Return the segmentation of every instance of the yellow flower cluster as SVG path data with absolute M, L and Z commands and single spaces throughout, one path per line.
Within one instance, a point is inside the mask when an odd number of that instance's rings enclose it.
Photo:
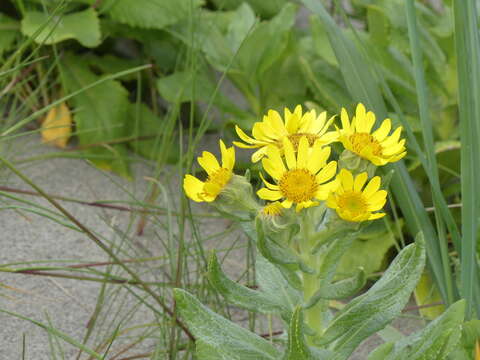
M 270 110 L 262 120 L 253 125 L 251 138 L 237 126 L 236 131 L 242 142 L 233 142 L 237 147 L 257 149 L 252 156 L 252 162 L 261 161 L 264 170 L 273 181 L 269 181 L 260 173 L 264 186 L 256 194 L 262 199 L 273 202 L 266 205 L 262 211 L 263 215 L 274 216 L 282 214 L 281 208 L 287 209 L 294 205 L 297 212 L 303 209 L 318 205 L 320 201 L 326 201 L 326 205 L 335 210 L 342 219 L 354 222 L 378 219 L 386 215 L 380 211 L 386 202 L 387 191 L 380 190 L 381 178 L 376 176 L 369 180 L 366 172 L 355 175 L 347 169 L 341 169 L 337 175 L 337 161 L 328 161 L 332 151 L 329 145 L 334 142 L 341 142 L 345 149 L 377 166 L 400 160 L 406 154 L 405 139 L 400 139 L 402 128 L 398 126 L 391 135 L 391 119 L 385 119 L 376 130 L 372 132 L 376 120 L 373 112 L 366 110 L 363 104 L 358 104 L 355 114 L 350 122 L 346 109 L 341 110 L 341 129 L 329 131 L 335 117 L 327 118 L 326 111 L 317 116 L 315 110 L 304 112 L 299 104 L 293 112 L 285 108 L 283 120 L 278 112 Z M 235 153 L 233 148 L 227 149 L 221 140 L 222 167 L 211 153 L 205 152 L 197 160 L 209 175 L 205 182 L 186 174 L 184 181 L 184 189 L 187 196 L 195 201 L 213 201 L 228 184 L 232 177 Z

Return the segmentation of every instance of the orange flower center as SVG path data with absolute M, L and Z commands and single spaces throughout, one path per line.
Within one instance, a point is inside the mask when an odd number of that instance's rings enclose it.
M 361 154 L 362 150 L 366 148 L 366 147 L 370 147 L 373 154 L 377 156 L 382 156 L 382 146 L 371 134 L 367 133 L 355 133 L 349 136 L 349 140 L 352 145 L 353 151 L 358 154 Z
M 306 169 L 296 169 L 285 172 L 279 182 L 279 187 L 280 191 L 285 198 L 295 203 L 299 203 L 313 199 L 317 191 L 318 185 L 315 178 L 315 175 L 311 173 Z

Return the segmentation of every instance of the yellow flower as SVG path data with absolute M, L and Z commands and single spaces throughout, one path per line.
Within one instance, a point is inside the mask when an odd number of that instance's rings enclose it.
M 280 202 L 276 201 L 275 202 L 271 202 L 266 205 L 262 208 L 261 213 L 264 216 L 269 217 L 273 217 L 281 215 L 284 209 L 284 208 Z
M 373 132 L 370 132 L 375 123 L 375 116 L 373 112 L 369 111 L 367 113 L 363 104 L 359 103 L 356 109 L 356 114 L 350 123 L 346 110 L 342 108 L 341 115 L 342 129 L 338 131 L 339 139 L 346 149 L 370 161 L 377 166 L 384 165 L 389 162 L 394 162 L 399 160 L 404 157 L 406 153 L 405 144 L 405 139 L 400 139 L 402 127 L 397 127 L 393 133 L 389 135 L 391 128 L 391 119 L 385 119 L 377 130 Z
M 333 121 L 334 116 L 327 120 L 327 114 L 324 112 L 317 116 L 315 110 L 306 111 L 302 116 L 302 109 L 301 105 L 297 105 L 293 113 L 285 107 L 283 120 L 278 112 L 270 109 L 265 117 L 264 115 L 262 122 L 257 122 L 253 125 L 252 132 L 253 138 L 248 136 L 237 126 L 235 127 L 238 135 L 245 143 L 239 142 L 234 142 L 235 145 L 241 148 L 260 148 L 252 156 L 252 162 L 257 162 L 265 156 L 269 145 L 277 145 L 282 151 L 283 139 L 288 138 L 296 150 L 301 137 L 306 137 L 311 147 L 316 141 L 320 141 L 321 145 L 325 145 L 337 140 L 337 135 L 336 131 L 326 132 Z
M 331 190 L 334 186 L 334 182 L 327 182 L 335 176 L 337 165 L 336 161 L 327 162 L 329 156 L 331 151 L 330 147 L 322 147 L 322 142 L 317 140 L 311 148 L 306 137 L 302 137 L 299 141 L 298 150 L 296 154 L 291 141 L 286 136 L 283 140 L 283 146 L 285 158 L 285 163 L 282 159 L 280 149 L 276 146 L 268 146 L 266 157 L 262 161 L 263 167 L 268 174 L 275 180 L 276 184 L 272 184 L 268 182 L 261 176 L 266 187 L 259 190 L 257 193 L 259 197 L 266 200 L 275 201 L 283 198 L 282 207 L 289 208 L 295 203 L 297 212 L 303 208 L 307 208 L 318 204 L 317 200 L 325 200 Z
M 377 219 L 385 216 L 385 213 L 373 213 L 382 209 L 386 201 L 387 192 L 384 190 L 379 190 L 381 183 L 380 177 L 376 176 L 372 178 L 362 191 L 362 189 L 367 181 L 368 177 L 366 172 L 361 173 L 354 178 L 351 172 L 343 168 L 337 177 L 339 180 L 337 189 L 329 195 L 327 202 L 327 206 L 335 210 L 340 217 L 345 220 L 354 222 L 358 222 Z
M 191 175 L 186 175 L 184 178 L 183 187 L 186 195 L 191 199 L 197 202 L 213 202 L 216 198 L 229 182 L 233 174 L 233 169 L 235 162 L 235 152 L 234 147 L 227 148 L 221 139 L 220 141 L 220 146 L 222 162 L 222 166 L 221 167 L 214 155 L 210 152 L 204 151 L 200 157 L 197 158 L 198 162 L 208 174 L 208 179 L 204 182 Z

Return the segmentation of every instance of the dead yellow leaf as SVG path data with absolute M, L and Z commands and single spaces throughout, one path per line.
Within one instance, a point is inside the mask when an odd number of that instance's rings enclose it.
M 480 360 L 480 340 L 479 338 L 476 342 L 475 351 L 475 360 Z
M 70 111 L 66 104 L 64 102 L 58 106 L 51 109 L 47 114 L 42 124 L 41 129 L 42 141 L 45 143 L 49 143 L 60 148 L 65 148 L 71 135 L 72 120 Z

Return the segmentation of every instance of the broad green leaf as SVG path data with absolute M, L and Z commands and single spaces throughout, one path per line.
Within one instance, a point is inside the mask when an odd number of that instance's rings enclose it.
M 269 21 L 260 23 L 244 42 L 237 56 L 237 60 L 245 74 L 249 76 L 255 74 L 258 78 L 280 58 L 286 49 L 291 28 L 294 24 L 297 7 L 292 4 L 287 3 L 277 15 Z
M 131 59 L 121 58 L 117 56 L 111 54 L 107 54 L 103 56 L 98 56 L 93 54 L 89 54 L 83 59 L 93 68 L 99 71 L 104 74 L 112 74 L 117 73 L 136 67 L 145 64 L 138 59 Z M 132 73 L 127 76 L 118 79 L 121 81 L 135 81 L 138 77 L 138 73 Z
M 385 269 L 386 255 L 390 249 L 394 246 L 395 242 L 394 234 L 390 233 L 383 227 L 383 231 L 376 236 L 365 238 L 358 238 L 353 241 L 349 250 L 344 254 L 339 263 L 337 271 L 340 278 L 351 276 L 358 268 L 362 267 L 367 275 L 367 276 L 375 272 Z M 378 223 L 383 224 L 380 220 Z
M 229 25 L 227 34 L 226 35 L 226 41 L 233 53 L 237 51 L 242 43 L 254 26 L 256 21 L 255 14 L 251 8 L 247 3 L 243 3 L 239 7 L 235 12 Z
M 384 360 L 424 360 L 428 359 L 443 360 L 455 349 L 459 342 L 462 333 L 461 329 L 464 317 L 465 309 L 465 300 L 460 300 L 448 308 L 443 315 L 433 321 L 426 327 L 422 330 L 401 340 L 393 345 L 391 343 L 383 345 L 369 356 L 369 360 L 383 359 Z
M 142 103 L 137 104 L 130 104 L 128 108 L 128 120 L 126 124 L 128 134 L 133 137 L 137 137 L 138 140 L 129 141 L 129 146 L 137 153 L 149 159 L 155 160 L 160 157 L 161 152 L 169 151 L 168 162 L 175 162 L 178 158 L 178 152 L 171 151 L 171 149 L 166 149 L 162 141 L 163 130 L 165 126 L 164 119 L 162 117 L 155 115 L 149 107 Z
M 215 253 L 212 253 L 208 265 L 208 278 L 213 287 L 227 300 L 227 302 L 248 310 L 265 314 L 270 314 L 274 313 L 278 314 L 282 314 L 285 319 L 289 319 L 292 311 L 291 307 L 285 307 L 280 298 L 281 293 L 274 297 L 270 294 L 264 293 L 261 289 L 257 290 L 252 290 L 237 283 L 231 280 L 224 274 L 216 257 Z
M 232 10 L 238 8 L 242 4 L 249 4 L 258 15 L 268 18 L 273 16 L 279 12 L 284 4 L 288 1 L 286 0 L 211 0 L 216 5 L 218 9 L 225 10 Z
M 308 346 L 306 343 L 304 335 L 304 327 L 303 318 L 302 307 L 298 306 L 293 313 L 290 322 L 288 333 L 288 344 L 286 352 L 282 360 L 312 360 L 314 359 L 311 354 Z
M 134 5 L 131 0 L 104 0 L 101 4 L 101 11 L 106 13 L 113 19 L 121 23 L 136 27 L 161 29 L 169 25 L 174 24 L 180 20 L 189 16 L 190 12 L 190 6 L 194 9 L 198 7 L 202 4 L 202 0 L 135 0 Z
M 16 38 L 19 33 L 20 26 L 19 22 L 13 19 L 2 13 L 0 13 L 0 56 L 2 56 L 4 52 L 8 51 L 12 45 Z
M 335 113 L 341 107 L 351 103 L 352 101 L 340 72 L 337 68 L 318 58 L 314 58 L 304 53 L 299 59 L 302 71 L 309 87 L 313 93 L 316 101 L 317 101 L 325 108 Z M 309 42 L 307 43 L 302 43 L 303 47 L 310 46 Z M 302 39 L 306 42 L 307 39 Z
M 197 355 L 200 360 L 224 359 L 239 360 L 278 360 L 280 353 L 273 345 L 264 339 L 237 325 L 224 318 L 205 307 L 194 297 L 187 292 L 181 289 L 174 289 L 174 296 L 179 314 L 181 318 L 188 327 L 196 339 L 196 344 L 198 351 Z
M 336 352 L 334 359 L 338 360 L 347 358 L 362 341 L 384 327 L 401 313 L 402 309 L 408 301 L 423 269 L 425 261 L 425 248 L 423 235 L 419 234 L 415 243 L 408 246 L 401 251 L 381 278 L 364 294 L 356 298 L 336 314 L 325 331 L 323 336 L 319 339 L 319 344 L 331 344 L 331 349 Z
M 256 279 L 260 290 L 272 298 L 277 298 L 284 308 L 293 310 L 297 305 L 302 304 L 303 300 L 301 294 L 297 289 L 300 285 L 300 279 L 297 278 L 289 279 L 287 274 L 282 272 L 278 267 L 267 261 L 264 257 L 257 253 L 256 258 Z
M 215 85 L 208 75 L 207 69 L 202 69 L 205 71 L 198 71 L 194 73 L 187 71 L 178 71 L 170 75 L 158 79 L 156 83 L 159 92 L 163 98 L 170 102 L 174 103 L 178 101 L 183 102 L 198 100 L 205 102 L 210 101 L 211 97 L 215 95 L 213 102 L 218 108 L 225 112 L 239 116 L 243 116 L 244 112 L 241 110 L 231 101 L 220 92 L 215 93 Z
M 90 89 L 84 91 L 77 95 L 71 100 L 75 108 L 74 119 L 76 126 L 76 135 L 78 136 L 80 145 L 100 144 L 126 137 L 126 125 L 128 121 L 129 108 L 128 93 L 117 80 L 108 80 Z M 111 170 L 128 177 L 129 173 L 126 157 L 126 145 L 100 146 L 89 149 L 85 151 L 86 156 L 97 166 L 106 170 Z M 82 60 L 69 54 L 65 57 L 61 64 L 63 86 L 68 92 L 73 92 L 99 80 L 98 76 L 93 73 Z
M 472 355 L 476 350 L 477 345 L 480 338 L 480 320 L 476 319 L 469 321 L 465 322 L 462 327 L 462 333 L 460 345 L 458 347 L 453 353 L 449 355 L 448 360 L 472 360 Z
M 362 289 L 366 282 L 365 272 L 361 268 L 355 276 L 330 284 L 327 284 L 320 288 L 313 296 L 313 298 L 334 300 L 339 299 L 344 299 L 348 297 L 352 296 L 356 294 Z
M 70 39 L 75 39 L 81 44 L 86 47 L 95 47 L 99 45 L 101 40 L 100 26 L 97 13 L 92 7 L 85 10 L 53 18 L 34 39 L 35 42 L 49 45 Z M 38 30 L 48 21 L 49 15 L 46 13 L 35 11 L 27 11 L 24 16 L 21 23 L 21 29 L 23 34 L 29 37 L 33 37 Z

